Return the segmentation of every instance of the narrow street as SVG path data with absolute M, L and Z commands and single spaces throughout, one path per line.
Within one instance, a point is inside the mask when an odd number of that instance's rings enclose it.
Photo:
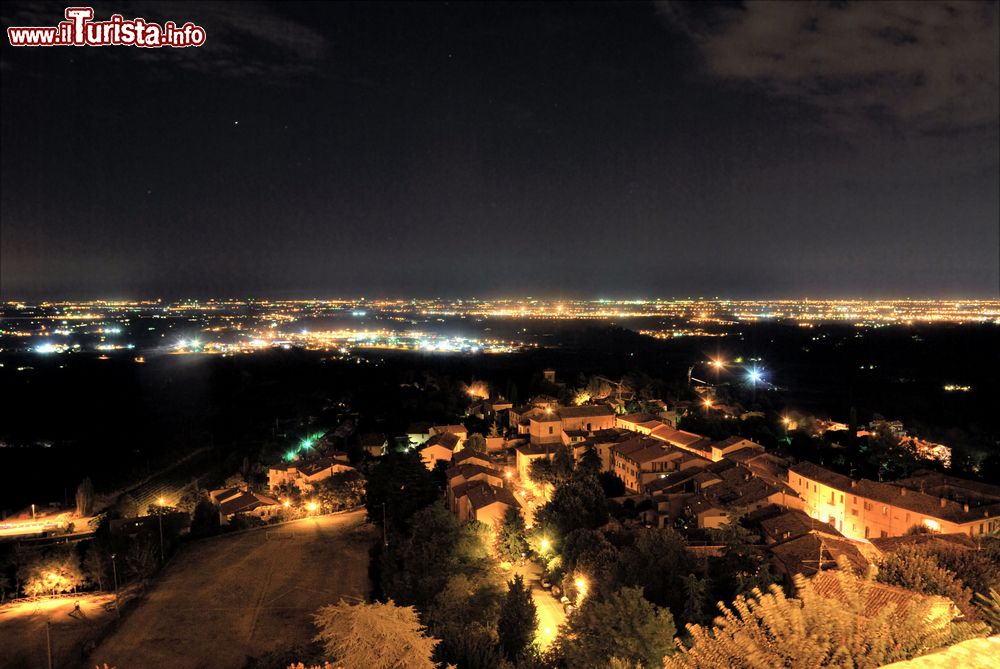
M 540 648 L 545 649 L 549 647 L 557 635 L 559 627 L 565 622 L 566 616 L 561 603 L 551 592 L 543 588 L 541 584 L 542 567 L 529 559 L 523 566 L 515 566 L 511 572 L 522 576 L 526 584 L 530 586 L 538 617 L 538 627 L 536 636 Z

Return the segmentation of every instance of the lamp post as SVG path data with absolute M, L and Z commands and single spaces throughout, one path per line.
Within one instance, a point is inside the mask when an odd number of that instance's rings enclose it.
M 388 547 L 387 531 L 386 522 L 386 502 L 382 502 L 383 520 L 383 543 L 384 547 Z
M 46 635 L 47 653 L 48 669 L 53 669 L 53 662 L 52 651 L 51 636 L 50 632 L 51 622 L 47 620 L 45 624 Z
M 163 509 L 165 502 L 164 498 L 160 497 L 158 500 L 159 511 L 157 514 L 158 518 L 159 532 L 161 563 L 162 564 L 164 560 L 164 549 L 163 532 L 162 521 Z
M 110 556 L 112 561 L 113 569 L 115 604 L 116 616 L 120 619 L 119 598 L 119 593 L 116 564 L 116 553 L 111 553 Z

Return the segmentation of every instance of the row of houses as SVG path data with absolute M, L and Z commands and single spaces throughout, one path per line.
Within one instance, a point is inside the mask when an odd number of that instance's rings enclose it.
M 801 462 L 788 469 L 788 483 L 802 498 L 805 511 L 811 516 L 828 523 L 848 537 L 859 539 L 885 538 L 901 536 L 916 527 L 932 532 L 980 535 L 1000 530 L 1000 486 L 978 483 L 925 470 L 917 472 L 914 476 L 889 483 L 851 478 L 809 462 Z

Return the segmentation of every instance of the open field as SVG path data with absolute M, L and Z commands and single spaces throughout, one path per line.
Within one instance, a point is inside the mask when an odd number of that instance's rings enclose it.
M 122 626 L 95 651 L 86 667 L 105 662 L 120 669 L 240 669 L 248 656 L 257 656 L 276 649 L 309 641 L 315 634 L 310 615 L 322 605 L 344 598 L 358 600 L 368 596 L 368 550 L 373 534 L 365 524 L 363 510 L 346 514 L 306 519 L 281 526 L 210 539 L 188 547 L 169 566 L 142 603 L 127 618 Z
M 22 669 L 47 668 L 46 622 L 51 624 L 50 632 L 53 656 L 53 667 L 71 667 L 82 658 L 81 650 L 85 644 L 99 637 L 102 628 L 111 621 L 115 614 L 106 610 L 105 605 L 114 601 L 113 594 L 69 596 L 18 602 L 0 607 L 0 666 Z M 75 604 L 80 604 L 80 612 L 75 610 Z

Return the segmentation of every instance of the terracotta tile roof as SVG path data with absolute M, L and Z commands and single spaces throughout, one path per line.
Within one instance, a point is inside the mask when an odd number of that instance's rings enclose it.
M 575 418 L 596 417 L 615 416 L 614 410 L 609 405 L 582 405 L 584 406 L 558 407 L 554 413 L 562 419 Z
M 483 483 L 483 485 L 473 487 L 467 490 L 466 493 L 473 508 L 478 510 L 497 502 L 502 503 L 515 508 L 519 508 L 520 504 L 511 490 Z
M 873 617 L 890 605 L 895 607 L 894 617 L 901 618 L 909 606 L 924 599 L 924 596 L 910 590 L 863 579 L 859 579 L 857 585 L 864 599 L 864 616 Z M 825 598 L 843 601 L 847 595 L 842 589 L 840 582 L 832 571 L 824 571 L 814 576 L 810 581 L 816 593 Z M 951 602 L 947 598 L 935 596 L 931 598 L 946 605 Z
M 852 479 L 848 477 L 807 461 L 803 461 L 794 465 L 789 468 L 790 475 L 793 473 L 825 485 L 841 490 L 849 490 L 852 485 Z
M 777 515 L 762 520 L 758 523 L 766 536 L 773 538 L 776 542 L 781 541 L 816 531 L 835 537 L 842 536 L 840 532 L 827 523 L 812 518 L 802 511 L 793 509 L 783 511 Z
M 434 425 L 429 429 L 432 429 L 439 433 L 450 433 L 455 434 L 468 433 L 467 428 L 463 425 L 452 424 L 448 425 Z
M 485 475 L 503 479 L 503 473 L 497 470 L 474 463 L 466 463 L 446 469 L 446 476 L 450 484 L 452 480 L 459 477 L 463 477 L 467 479 L 477 475 Z
M 617 416 L 616 421 L 633 424 L 641 424 L 656 419 L 656 415 L 649 413 L 634 413 Z
M 325 470 L 337 467 L 350 469 L 354 469 L 342 461 L 342 460 L 324 457 L 299 466 L 299 470 L 304 476 L 308 477 L 313 476 Z
M 489 459 L 481 453 L 472 450 L 464 449 L 453 455 L 452 461 L 455 466 L 463 463 L 468 460 L 478 460 L 489 464 Z
M 892 552 L 904 546 L 915 545 L 926 545 L 941 546 L 961 550 L 974 550 L 978 547 L 976 543 L 967 533 L 952 533 L 950 534 L 919 534 L 903 536 L 871 539 L 870 542 L 880 550 L 886 552 Z
M 453 450 L 456 448 L 459 442 L 459 437 L 452 433 L 447 432 L 443 433 L 439 433 L 432 436 L 423 444 L 422 448 L 426 448 L 432 446 L 441 446 L 448 449 Z
M 266 496 L 251 492 L 244 492 L 234 497 L 230 497 L 220 505 L 219 510 L 221 514 L 227 516 L 239 513 L 248 512 L 263 506 L 275 506 L 280 505 L 279 501 Z
M 817 563 L 822 545 L 823 570 L 837 567 L 837 559 L 843 557 L 860 573 L 869 566 L 869 561 L 855 543 L 845 538 L 827 535 L 823 533 L 810 532 L 771 545 L 767 548 L 789 574 L 815 575 L 817 571 Z M 820 584 L 830 589 L 834 586 L 826 586 L 826 580 Z M 909 595 L 910 591 L 900 589 Z M 827 595 L 825 590 L 819 594 Z

